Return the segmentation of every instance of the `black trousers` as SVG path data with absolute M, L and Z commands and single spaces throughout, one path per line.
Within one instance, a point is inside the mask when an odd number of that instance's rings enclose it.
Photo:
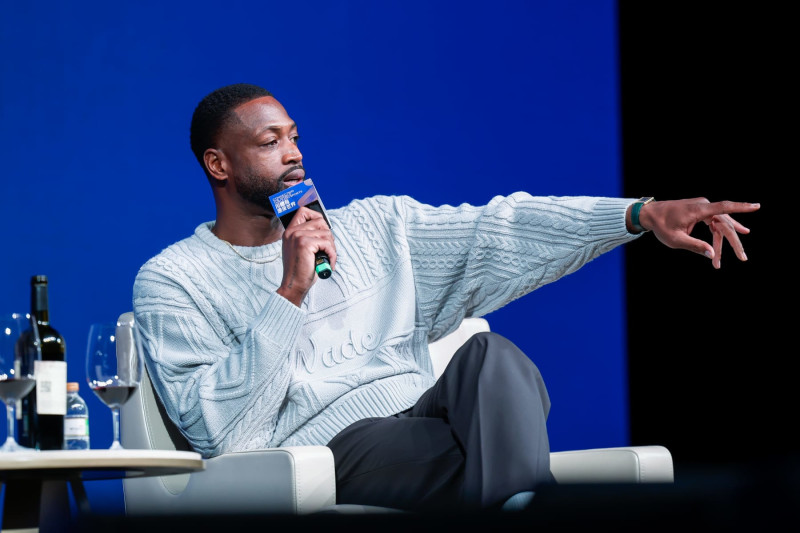
M 337 483 L 337 502 L 417 510 L 478 509 L 497 508 L 509 497 L 519 492 L 534 491 L 538 484 L 555 482 L 550 471 L 549 444 L 545 422 L 551 403 L 539 370 L 532 361 L 511 342 L 497 333 L 477 333 L 456 352 L 436 384 L 423 394 L 413 408 L 393 416 L 361 420 L 345 428 L 328 443 L 334 454 Z

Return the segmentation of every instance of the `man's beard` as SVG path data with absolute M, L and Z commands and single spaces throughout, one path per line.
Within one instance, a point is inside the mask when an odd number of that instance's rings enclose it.
M 302 168 L 302 166 L 298 166 L 289 169 L 277 178 L 270 178 L 256 173 L 253 169 L 249 168 L 241 175 L 236 177 L 237 191 L 244 200 L 252 204 L 273 211 L 269 199 L 270 196 L 279 192 L 286 188 L 284 181 L 285 176 L 298 168 Z

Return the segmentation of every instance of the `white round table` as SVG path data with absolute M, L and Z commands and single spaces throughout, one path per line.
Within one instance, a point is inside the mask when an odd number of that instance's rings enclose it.
M 201 456 L 194 452 L 180 451 L 123 449 L 119 450 L 94 449 L 90 450 L 58 450 L 0 453 L 0 482 L 6 486 L 3 504 L 3 530 L 37 528 L 43 533 L 49 530 L 63 529 L 65 522 L 71 520 L 68 488 L 70 486 L 80 513 L 89 512 L 90 508 L 83 484 L 83 480 L 96 480 L 181 474 L 203 470 L 205 466 Z

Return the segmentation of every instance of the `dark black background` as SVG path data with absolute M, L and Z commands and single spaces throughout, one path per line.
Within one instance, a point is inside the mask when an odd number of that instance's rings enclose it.
M 788 162 L 789 139 L 795 152 L 797 124 L 788 100 L 790 76 L 798 64 L 788 28 L 790 17 L 785 8 L 735 3 L 620 1 L 619 14 L 624 186 L 625 196 L 654 195 L 658 200 L 702 196 L 712 200 L 761 202 L 761 211 L 734 217 L 753 231 L 742 238 L 749 261 L 739 263 L 728 246 L 723 251 L 722 268 L 714 271 L 708 260 L 687 252 L 667 249 L 650 234 L 626 247 L 630 395 L 633 444 L 664 444 L 673 452 L 677 479 L 700 470 L 754 473 L 771 476 L 790 471 L 800 448 L 796 427 L 798 399 L 796 330 L 796 271 L 791 219 L 797 167 Z M 709 234 L 705 226 L 694 233 L 707 239 Z

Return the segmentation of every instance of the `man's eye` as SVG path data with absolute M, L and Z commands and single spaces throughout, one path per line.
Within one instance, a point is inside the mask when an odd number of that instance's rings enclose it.
M 273 140 L 267 141 L 262 145 L 266 146 L 272 146 L 277 145 L 278 141 L 277 139 L 273 139 Z
M 300 136 L 298 135 L 296 135 L 292 137 L 293 142 L 296 144 L 299 142 Z

